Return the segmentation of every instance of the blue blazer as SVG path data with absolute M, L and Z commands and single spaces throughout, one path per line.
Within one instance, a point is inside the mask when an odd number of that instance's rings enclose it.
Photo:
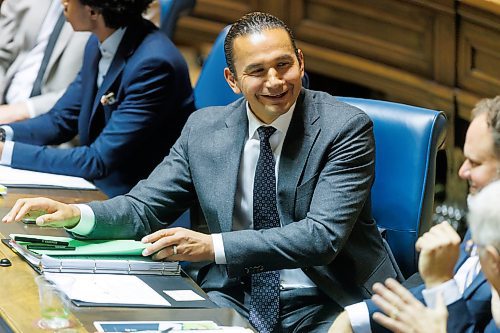
M 484 275 L 481 271 L 464 291 L 462 298 L 448 306 L 449 315 L 447 325 L 447 331 L 456 333 L 465 332 L 483 332 L 485 328 L 492 319 L 491 308 L 491 291 L 490 286 L 487 282 Z M 390 332 L 381 326 L 372 319 L 373 312 L 382 312 L 370 299 L 366 301 L 369 310 L 372 332 Z M 465 251 L 465 246 L 470 237 L 470 232 L 467 232 L 461 245 L 461 249 L 459 258 L 455 267 L 455 274 L 469 257 Z M 414 296 L 422 302 L 424 302 L 422 291 L 425 287 L 423 284 L 414 288 L 410 289 Z
M 146 177 L 168 152 L 179 135 L 188 116 L 194 109 L 194 103 L 187 65 L 181 54 L 169 39 L 148 21 L 142 20 L 128 27 L 101 87 L 97 91 L 96 82 L 100 52 L 96 35 L 90 38 L 85 49 L 83 65 L 77 77 L 51 111 L 44 115 L 11 125 L 15 143 L 11 167 L 83 177 L 92 181 L 108 196 L 114 196 L 128 192 L 138 181 Z M 65 142 L 78 135 L 81 146 L 68 149 L 53 148 L 46 146 Z M 114 93 L 114 102 L 101 102 L 102 95 Z

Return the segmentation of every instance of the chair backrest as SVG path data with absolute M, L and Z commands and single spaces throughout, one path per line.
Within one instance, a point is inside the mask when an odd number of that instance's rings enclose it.
M 189 14 L 192 9 L 196 4 L 196 0 L 159 0 L 160 10 L 160 30 L 164 32 L 170 39 L 173 39 L 177 21 L 180 16 Z
M 194 94 L 196 109 L 199 109 L 210 106 L 221 106 L 229 104 L 242 96 L 234 93 L 227 83 L 224 77 L 224 69 L 226 66 L 226 61 L 224 51 L 224 40 L 229 30 L 230 26 L 226 26 L 219 34 L 203 64 L 199 77 L 194 88 Z
M 383 233 L 404 276 L 407 277 L 417 271 L 418 266 L 417 254 L 415 250 L 415 242 L 419 236 L 430 228 L 433 209 L 434 190 L 437 152 L 444 142 L 446 134 L 446 118 L 443 112 L 436 111 L 402 104 L 376 100 L 340 97 L 339 100 L 355 106 L 366 112 L 373 121 L 376 150 L 375 179 L 372 189 L 372 212 L 378 227 L 385 231 Z

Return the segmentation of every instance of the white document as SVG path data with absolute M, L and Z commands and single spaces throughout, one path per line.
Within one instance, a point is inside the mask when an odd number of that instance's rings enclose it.
M 47 173 L 16 169 L 6 166 L 0 165 L 0 183 L 7 186 L 18 187 L 53 187 L 60 188 L 83 189 L 91 190 L 96 189 L 95 185 L 85 179 L 78 177 L 69 176 Z
M 193 291 L 191 290 L 163 290 L 163 292 L 172 298 L 177 301 L 201 301 L 205 300 L 205 299 Z
M 241 333 L 252 333 L 253 331 L 249 329 L 241 327 L 230 327 L 218 326 L 214 321 L 118 321 L 114 322 L 110 321 L 97 322 L 97 321 L 93 323 L 98 332 L 138 332 L 159 333 L 163 332 L 178 333 Z
M 44 273 L 46 279 L 56 284 L 70 299 L 93 303 L 128 304 L 154 305 L 161 306 L 171 306 L 170 303 L 136 276 L 126 275 L 98 274 L 49 273 Z

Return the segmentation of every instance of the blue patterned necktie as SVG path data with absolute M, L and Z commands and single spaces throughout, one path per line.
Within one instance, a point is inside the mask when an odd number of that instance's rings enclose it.
M 269 139 L 276 129 L 272 127 L 266 127 L 262 126 L 257 129 L 260 139 L 260 152 L 255 173 L 253 196 L 253 221 L 255 230 L 280 227 L 280 223 L 276 200 L 276 190 L 275 163 L 272 150 L 270 146 Z M 269 271 L 271 272 L 256 273 L 251 275 L 251 295 L 249 317 L 250 323 L 261 333 L 271 333 L 278 322 L 279 314 L 279 290 L 280 276 L 278 271 Z

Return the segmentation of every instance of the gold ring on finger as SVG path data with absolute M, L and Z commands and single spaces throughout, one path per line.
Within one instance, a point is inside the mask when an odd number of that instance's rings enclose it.
M 395 308 L 391 311 L 390 316 L 391 318 L 395 320 L 399 319 L 398 318 L 398 316 L 400 312 L 397 308 Z

